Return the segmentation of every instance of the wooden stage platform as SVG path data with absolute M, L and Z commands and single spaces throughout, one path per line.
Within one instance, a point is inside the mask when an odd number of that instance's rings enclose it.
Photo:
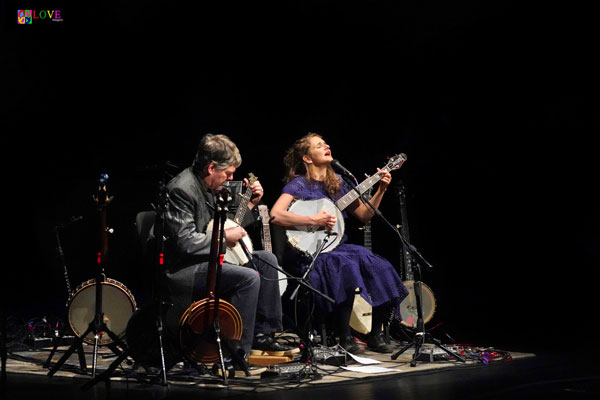
M 225 389 L 227 394 L 262 393 L 303 388 L 314 388 L 364 382 L 374 382 L 417 374 L 425 374 L 448 370 L 464 371 L 466 375 L 475 368 L 488 368 L 493 364 L 508 364 L 518 360 L 535 358 L 535 354 L 503 351 L 496 349 L 471 346 L 447 346 L 453 351 L 466 357 L 466 362 L 461 362 L 449 356 L 438 348 L 427 344 L 427 348 L 415 367 L 409 365 L 413 354 L 413 346 L 393 360 L 390 354 L 380 354 L 368 351 L 357 356 L 345 354 L 340 348 L 313 346 L 314 357 L 310 363 L 300 361 L 301 354 L 285 363 L 274 364 L 266 367 L 267 371 L 260 375 L 229 378 L 226 386 L 222 377 L 211 373 L 211 365 L 201 366 L 200 371 L 180 362 L 168 371 L 168 387 L 170 391 L 199 392 L 213 392 L 217 389 Z M 94 382 L 92 387 L 105 387 L 106 381 L 92 380 L 91 373 L 93 346 L 83 343 L 88 370 L 86 375 L 81 372 L 76 351 L 51 377 L 47 376 L 50 369 L 43 366 L 50 353 L 50 348 L 31 349 L 23 348 L 9 351 L 6 370 L 13 379 L 26 376 L 39 382 L 67 382 L 71 385 L 85 387 L 87 382 Z M 123 385 L 136 390 L 155 390 L 162 386 L 157 376 L 149 374 L 142 368 L 136 365 L 135 360 L 127 357 L 110 375 L 110 385 Z M 118 357 L 106 347 L 99 347 L 96 374 L 101 375 Z M 69 347 L 63 345 L 52 358 L 53 366 Z

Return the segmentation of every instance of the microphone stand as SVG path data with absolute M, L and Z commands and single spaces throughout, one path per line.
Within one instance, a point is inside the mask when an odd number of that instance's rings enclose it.
M 369 200 L 365 199 L 358 189 L 358 185 L 350 181 L 346 175 L 342 174 L 344 178 L 353 188 L 357 192 L 362 203 L 371 208 L 380 219 L 397 234 L 404 248 L 408 250 L 418 261 L 412 264 L 414 279 L 414 287 L 417 309 L 417 320 L 416 333 L 414 334 L 412 342 L 410 342 L 391 356 L 391 359 L 394 360 L 411 347 L 414 346 L 414 351 L 410 366 L 415 367 L 422 348 L 427 343 L 432 344 L 441 349 L 451 356 L 462 362 L 466 362 L 465 358 L 442 345 L 438 339 L 433 338 L 431 334 L 425 331 L 421 299 L 421 265 L 425 265 L 429 271 L 433 270 L 433 266 L 429 263 L 413 245 L 409 243 L 393 224 L 388 221 L 379 210 L 372 205 Z
M 224 224 L 227 217 L 227 213 L 228 209 L 227 205 L 231 200 L 229 193 L 226 189 L 224 189 L 217 197 L 217 203 L 218 209 L 214 217 L 214 229 L 218 230 L 217 235 L 213 234 L 213 238 L 217 236 L 217 251 L 215 255 L 213 251 L 214 250 L 211 246 L 211 260 L 216 266 L 216 285 L 214 300 L 214 308 L 215 312 L 213 322 L 213 329 L 215 333 L 224 384 L 228 385 L 227 371 L 223 354 L 223 350 L 221 344 L 221 333 L 219 320 L 220 282 L 223 258 L 225 253 L 225 243 Z M 242 366 L 243 364 L 236 357 L 238 356 L 235 351 L 231 351 L 231 356 Z M 244 372 L 248 375 L 247 368 Z
M 161 386 L 168 386 L 167 373 L 163 340 L 165 331 L 163 317 L 163 307 L 168 304 L 163 301 L 160 289 L 160 280 L 161 272 L 164 266 L 165 256 L 165 241 L 164 237 L 165 227 L 165 221 L 164 216 L 169 207 L 168 198 L 168 192 L 163 180 L 158 180 L 157 206 L 155 207 L 156 217 L 154 225 L 155 230 L 154 235 L 156 239 L 156 246 L 154 256 L 154 278 L 152 281 L 151 296 L 156 306 L 156 319 L 155 323 L 159 349 L 161 382 Z M 137 345 L 130 344 L 122 353 L 105 371 L 83 385 L 82 390 L 87 390 L 97 383 L 103 380 L 109 384 L 112 372 L 132 353 L 135 361 L 141 350 Z M 175 167 L 167 161 L 164 166 Z M 168 174 L 164 171 L 165 179 Z
M 121 356 L 127 351 L 127 347 L 123 341 L 113 332 L 108 327 L 104 320 L 103 303 L 103 292 L 102 283 L 107 279 L 104 270 L 106 262 L 106 257 L 108 250 L 108 237 L 109 229 L 106 225 L 107 217 L 107 206 L 113 201 L 113 196 L 109 197 L 106 191 L 106 182 L 109 176 L 102 173 L 99 183 L 100 190 L 98 196 L 93 196 L 98 208 L 100 219 L 100 239 L 101 244 L 97 259 L 97 267 L 95 279 L 95 314 L 93 319 L 89 324 L 87 330 L 77 337 L 69 348 L 58 361 L 50 370 L 47 375 L 51 377 L 55 374 L 72 354 L 76 350 L 78 351 L 82 372 L 87 374 L 87 369 L 83 353 L 83 349 L 82 345 L 86 336 L 91 333 L 94 337 L 92 361 L 92 378 L 96 378 L 96 373 L 98 350 L 100 339 L 103 334 L 107 334 L 115 344 L 107 346 L 116 354 Z M 122 351 L 116 346 L 120 346 L 124 350 Z M 45 364 L 50 364 L 48 359 Z
M 314 288 L 306 281 L 306 278 L 313 267 L 317 256 L 319 255 L 326 246 L 328 235 L 319 248 L 312 257 L 313 258 L 311 263 L 305 272 L 302 278 L 300 280 L 277 265 L 275 265 L 257 255 L 252 255 L 243 240 L 239 240 L 240 245 L 249 261 L 252 265 L 254 269 L 258 271 L 254 262 L 254 258 L 256 258 L 272 268 L 284 274 L 289 279 L 298 281 L 298 285 L 289 299 L 293 301 L 296 297 L 300 287 L 303 286 L 314 293 L 335 304 L 335 300 Z M 304 352 L 302 359 L 307 362 L 310 363 L 312 371 L 317 376 L 314 358 L 314 353 L 311 344 L 311 342 L 305 332 L 301 331 L 294 321 L 292 328 L 304 344 L 303 350 Z
M 290 297 L 290 300 L 293 300 L 296 296 L 300 286 L 301 285 L 316 293 L 330 302 L 335 303 L 335 300 L 314 288 L 310 284 L 306 283 L 306 277 L 312 268 L 315 260 L 318 255 L 325 247 L 327 240 L 324 241 L 322 246 L 318 250 L 313 257 L 313 260 L 305 273 L 302 278 L 299 279 L 297 278 L 280 267 L 271 263 L 255 254 L 251 254 L 246 246 L 242 240 L 239 240 L 239 243 L 249 261 L 252 265 L 254 269 L 258 271 L 257 267 L 254 263 L 254 258 L 258 259 L 270 267 L 284 274 L 287 278 L 298 281 L 298 286 Z
M 322 243 L 318 248 L 316 252 L 312 255 L 312 259 L 309 265 L 303 275 L 298 281 L 298 285 L 290 297 L 290 300 L 293 301 L 297 296 L 299 289 L 301 285 L 310 289 L 314 293 L 318 294 L 333 304 L 336 304 L 335 300 L 324 294 L 319 291 L 311 286 L 307 282 L 307 277 L 314 267 L 315 262 L 317 258 L 321 253 L 324 248 L 325 248 L 329 238 L 333 234 L 328 234 L 324 239 Z M 304 358 L 314 363 L 314 353 L 310 344 L 311 341 L 306 337 L 304 339 L 306 346 L 307 350 L 307 354 L 305 354 Z M 324 344 L 326 341 L 325 336 L 325 332 L 323 332 L 322 340 Z M 300 337 L 300 329 L 296 327 L 297 330 Z
M 67 224 L 58 223 L 53 229 L 56 242 L 56 249 L 59 260 L 63 267 L 63 273 L 65 280 L 67 291 L 67 299 L 66 306 L 68 307 L 69 300 L 73 294 L 70 283 L 69 276 L 60 237 L 60 230 L 66 226 Z M 47 359 L 42 366 L 45 368 L 49 368 L 52 360 L 65 334 L 68 325 L 67 321 L 64 321 L 59 333 L 55 333 L 53 340 L 53 347 Z M 80 362 L 80 367 L 82 371 L 85 371 L 85 358 L 83 352 L 83 347 L 77 348 Z M 82 218 L 80 217 L 76 218 L 72 217 L 70 222 L 74 222 Z M 65 319 L 69 319 L 67 315 Z
M 300 285 L 307 287 L 327 300 L 335 304 L 335 300 L 313 288 L 308 284 L 306 283 L 306 279 L 308 275 L 312 270 L 314 268 L 314 264 L 317 258 L 325 247 L 329 239 L 329 236 L 332 236 L 334 234 L 328 234 L 324 239 L 322 243 L 318 248 L 316 252 L 312 256 L 312 260 L 303 275 L 298 282 L 299 284 L 294 291 L 290 297 L 290 300 L 294 300 L 296 297 L 300 287 Z
M 162 377 L 162 386 L 168 386 L 164 347 L 163 342 L 164 333 L 163 310 L 164 303 L 160 289 L 160 278 L 162 269 L 164 265 L 165 245 L 164 233 L 165 231 L 165 214 L 168 209 L 169 204 L 168 199 L 168 192 L 163 180 L 159 182 L 158 196 L 157 213 L 157 220 L 155 225 L 157 229 L 155 233 L 157 250 L 157 254 L 155 254 L 155 276 L 153 282 L 153 298 L 155 299 L 157 306 L 156 325 L 159 344 Z

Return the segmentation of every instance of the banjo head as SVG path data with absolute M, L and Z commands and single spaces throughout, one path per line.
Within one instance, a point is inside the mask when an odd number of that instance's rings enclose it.
M 313 226 L 298 226 L 286 229 L 286 233 L 289 244 L 296 249 L 311 256 L 317 252 L 324 240 L 328 240 L 322 251 L 324 253 L 329 252 L 336 248 L 341 241 L 344 233 L 345 226 L 343 216 L 341 212 L 333 202 L 323 198 L 322 199 L 295 201 L 289 206 L 288 211 L 298 215 L 309 216 L 325 211 L 330 214 L 335 215 L 336 219 L 336 224 L 331 232 L 325 231 L 323 227 Z M 332 235 L 333 231 L 338 235 Z
M 405 281 L 404 283 L 409 292 L 408 296 L 402 301 L 399 307 L 399 312 L 402 318 L 401 324 L 409 327 L 416 328 L 418 315 L 417 304 L 414 285 L 415 281 Z M 436 309 L 436 301 L 432 290 L 425 284 L 421 282 L 421 304 L 423 317 L 423 321 L 426 325 L 432 318 Z

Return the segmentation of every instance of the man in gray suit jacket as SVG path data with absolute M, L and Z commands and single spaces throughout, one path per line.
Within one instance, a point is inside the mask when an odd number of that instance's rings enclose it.
M 168 253 L 170 257 L 165 277 L 166 301 L 172 304 L 167 313 L 167 327 L 172 332 L 177 330 L 180 316 L 193 302 L 205 296 L 209 255 L 211 246 L 211 236 L 206 230 L 207 226 L 213 219 L 216 194 L 226 181 L 232 181 L 234 172 L 242 162 L 238 148 L 227 136 L 208 134 L 201 138 L 193 165 L 184 170 L 168 183 L 169 205 L 165 214 L 165 228 L 169 241 Z M 291 347 L 277 342 L 272 334 L 282 330 L 282 312 L 277 270 L 267 264 L 277 265 L 277 259 L 271 252 L 255 251 L 252 263 L 241 266 L 222 263 L 219 291 L 220 297 L 229 302 L 240 312 L 243 324 L 242 337 L 237 351 L 243 356 L 249 356 L 251 349 L 279 354 L 292 351 Z M 225 240 L 228 246 L 233 246 L 247 233 L 240 227 L 225 229 Z M 253 196 L 248 203 L 248 208 L 253 209 L 263 196 L 263 188 L 257 180 L 251 186 Z M 253 218 L 252 213 L 247 212 L 245 218 Z

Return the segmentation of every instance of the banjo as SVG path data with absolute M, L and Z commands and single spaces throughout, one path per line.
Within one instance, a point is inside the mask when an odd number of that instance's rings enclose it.
M 409 294 L 399 305 L 399 312 L 402 318 L 401 324 L 409 327 L 416 328 L 418 315 L 415 291 L 415 283 L 412 265 L 413 261 L 410 252 L 404 248 L 402 250 L 402 262 L 404 269 L 404 274 L 403 278 L 405 286 L 408 290 Z M 433 316 L 436 308 L 436 301 L 432 290 L 425 284 L 421 282 L 421 304 L 423 316 L 423 321 L 425 324 L 429 322 Z M 404 186 L 401 185 L 397 187 L 397 194 L 399 198 L 402 224 L 401 227 L 401 235 L 409 242 L 408 221 L 406 207 Z
M 224 229 L 234 228 L 240 226 L 248 210 L 248 203 L 252 195 L 252 191 L 250 185 L 258 179 L 254 174 L 250 173 L 248 178 L 249 184 L 244 194 L 240 194 L 241 200 L 235 215 L 233 219 L 227 219 L 224 225 Z M 227 246 L 224 257 L 224 261 L 230 264 L 239 265 L 244 265 L 250 261 L 240 243 L 236 243 L 236 245 L 232 247 Z M 246 235 L 241 239 L 250 254 L 253 252 L 253 245 L 249 236 L 246 231 Z M 206 231 L 208 235 L 213 229 L 213 221 L 211 220 L 207 226 Z
M 351 328 L 357 332 L 366 335 L 371 331 L 372 321 L 372 306 L 362 297 L 357 289 L 354 299 L 352 311 L 349 323 Z M 372 230 L 371 221 L 367 221 L 362 228 L 358 228 L 363 231 L 363 246 L 372 252 L 372 240 L 371 236 Z M 367 200 L 371 198 L 371 193 L 372 189 L 370 189 L 364 194 Z
M 288 211 L 297 215 L 308 216 L 314 215 L 322 211 L 324 211 L 335 216 L 336 220 L 335 225 L 331 231 L 319 226 L 297 226 L 286 229 L 286 233 L 289 244 L 294 248 L 310 256 L 317 253 L 318 250 L 325 253 L 331 251 L 337 247 L 341 241 L 344 233 L 345 226 L 342 211 L 360 196 L 355 190 L 351 190 L 346 194 L 335 202 L 325 198 L 310 200 L 294 200 L 288 208 Z M 407 158 L 405 154 L 401 153 L 390 158 L 385 166 L 380 170 L 389 172 L 400 168 Z M 361 195 L 367 191 L 372 187 L 381 179 L 381 175 L 378 173 L 368 177 L 356 187 Z

